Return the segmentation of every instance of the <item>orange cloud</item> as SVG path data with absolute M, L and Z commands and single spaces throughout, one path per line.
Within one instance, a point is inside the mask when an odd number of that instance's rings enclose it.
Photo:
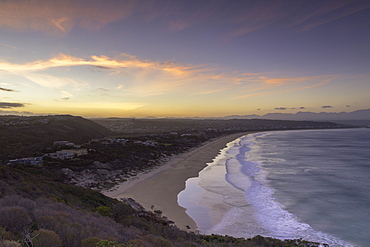
M 11 48 L 15 50 L 19 50 L 18 49 L 17 47 L 5 44 L 0 44 L 3 46 Z
M 193 94 L 194 95 L 201 95 L 212 94 L 218 92 L 224 91 L 228 89 L 229 88 L 224 88 L 220 89 L 210 91 L 202 92 L 201 92 Z
M 320 79 L 317 77 L 302 77 L 284 78 L 273 78 L 261 77 L 261 78 L 265 83 L 272 84 L 288 84 L 295 83 L 312 80 L 315 79 Z
M 48 69 L 55 68 L 87 66 L 92 66 L 98 69 L 106 70 L 111 76 L 117 75 L 129 78 L 131 87 L 125 85 L 125 90 L 130 90 L 138 94 L 145 95 L 158 94 L 191 84 L 199 83 L 199 81 L 191 79 L 203 77 L 203 81 L 206 77 L 202 72 L 207 71 L 207 69 L 200 69 L 200 66 L 192 66 L 180 65 L 175 63 L 167 62 L 152 61 L 138 58 L 125 54 L 117 58 L 110 58 L 106 56 L 92 56 L 88 59 L 76 57 L 64 54 L 61 54 L 48 60 L 40 60 L 23 64 L 15 64 L 4 61 L 0 61 L 0 70 L 5 71 L 22 76 L 44 87 L 55 88 L 62 88 L 68 85 L 75 87 L 85 87 L 87 84 L 72 78 L 65 77 L 61 78 L 48 74 Z M 124 75 L 119 72 L 125 71 Z
M 317 87 L 327 84 L 331 82 L 331 80 L 323 80 L 325 81 L 312 85 L 311 85 L 295 88 L 282 91 L 285 93 L 289 92 L 293 92 L 303 90 Z
M 263 77 L 263 79 L 265 86 L 244 91 L 240 90 L 245 94 L 236 97 L 233 99 L 239 99 L 246 98 L 254 96 L 266 96 L 283 93 L 287 93 L 304 90 L 321 86 L 332 82 L 332 81 L 339 76 L 317 76 L 313 77 L 307 77 L 285 78 L 269 78 Z M 300 85 L 304 82 L 305 84 L 309 83 L 309 85 Z M 282 87 L 287 85 L 290 87 Z M 270 89 L 274 89 L 273 91 Z
M 78 1 L 70 0 L 58 1 L 36 0 L 13 0 L 9 1 L 0 1 L 0 28 L 6 28 L 21 31 L 34 31 L 43 32 L 55 36 L 63 36 L 70 32 L 71 29 L 76 26 L 89 30 L 96 30 L 101 28 L 108 23 L 114 22 L 127 17 L 131 15 L 134 7 L 134 1 L 130 0 L 122 1 L 114 1 L 94 0 Z
M 31 62 L 24 64 L 15 64 L 3 61 L 0 61 L 0 70 L 6 71 L 21 76 L 42 86 L 48 88 L 68 90 L 68 87 L 77 90 L 94 87 L 89 85 L 99 82 L 88 82 L 74 78 L 69 78 L 67 72 L 65 77 L 57 77 L 48 73 L 48 70 L 52 68 L 64 68 L 86 66 L 92 66 L 99 70 L 105 71 L 107 75 L 114 79 L 117 83 L 111 85 L 110 89 L 127 94 L 143 97 L 144 96 L 157 95 L 172 92 L 191 95 L 201 95 L 210 94 L 227 90 L 227 94 L 232 98 L 237 99 L 260 95 L 269 94 L 271 89 L 282 87 L 274 93 L 284 90 L 301 90 L 312 87 L 310 85 L 314 84 L 318 86 L 322 83 L 329 83 L 338 76 L 289 77 L 273 77 L 271 73 L 262 74 L 258 73 L 220 72 L 222 70 L 206 66 L 183 65 L 171 62 L 164 62 L 141 59 L 131 55 L 123 54 L 119 57 L 113 58 L 101 55 L 99 56 L 95 55 L 88 58 L 83 58 L 62 54 L 47 60 L 42 60 Z M 104 87 L 109 87 L 109 85 L 104 85 Z

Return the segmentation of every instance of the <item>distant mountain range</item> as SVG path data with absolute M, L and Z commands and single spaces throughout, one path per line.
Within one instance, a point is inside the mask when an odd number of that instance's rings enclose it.
M 285 120 L 299 120 L 322 121 L 326 121 L 349 120 L 370 120 L 370 109 L 366 109 L 362 110 L 359 110 L 351 112 L 339 112 L 341 113 L 327 112 L 314 113 L 312 112 L 298 112 L 294 114 L 292 113 L 269 113 L 261 116 L 256 114 L 250 115 L 234 115 L 223 117 L 226 119 L 262 119 Z

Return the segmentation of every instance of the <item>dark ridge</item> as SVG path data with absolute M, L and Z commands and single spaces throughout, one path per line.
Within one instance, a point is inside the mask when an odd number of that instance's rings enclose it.
M 11 116 L 0 116 L 0 134 L 1 138 L 0 147 L 0 161 L 31 156 L 36 156 L 41 155 L 41 149 L 51 147 L 54 141 L 68 140 L 69 141 L 79 143 L 83 143 L 88 141 L 93 138 L 100 138 L 109 135 L 111 132 L 104 127 L 95 122 L 77 116 L 65 115 L 58 115 L 54 116 L 39 116 L 35 117 Z

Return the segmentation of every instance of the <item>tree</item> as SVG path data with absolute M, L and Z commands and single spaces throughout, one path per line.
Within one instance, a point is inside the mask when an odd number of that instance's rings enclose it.
M 16 206 L 11 206 L 13 207 L 4 207 L 0 209 L 0 225 L 2 226 L 6 229 L 12 231 L 20 232 L 32 223 L 32 221 L 30 217 L 24 208 Z
M 49 230 L 42 229 L 35 231 L 34 231 L 32 235 L 33 237 L 32 242 L 34 247 L 52 247 L 50 246 L 57 247 L 61 247 L 63 246 L 62 241 L 58 234 L 57 234 L 53 231 Z
M 93 237 L 95 236 L 91 237 L 90 237 L 82 240 L 81 243 L 81 247 L 96 247 L 98 242 L 102 240 L 101 239 L 97 237 Z

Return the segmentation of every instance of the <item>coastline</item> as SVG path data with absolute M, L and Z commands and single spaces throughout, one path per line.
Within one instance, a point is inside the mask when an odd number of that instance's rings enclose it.
M 188 152 L 172 157 L 163 165 L 146 173 L 143 173 L 127 181 L 120 184 L 111 190 L 102 192 L 107 196 L 118 199 L 123 198 L 132 198 L 149 211 L 154 206 L 153 210 L 161 210 L 166 217 L 175 222 L 176 226 L 183 230 L 197 231 L 197 224 L 186 214 L 186 209 L 180 206 L 177 201 L 177 196 L 181 191 L 185 189 L 185 183 L 188 178 L 197 177 L 200 171 L 206 167 L 207 163 L 211 162 L 226 145 L 227 143 L 252 132 L 243 132 L 224 136 L 207 142 L 203 145 Z

